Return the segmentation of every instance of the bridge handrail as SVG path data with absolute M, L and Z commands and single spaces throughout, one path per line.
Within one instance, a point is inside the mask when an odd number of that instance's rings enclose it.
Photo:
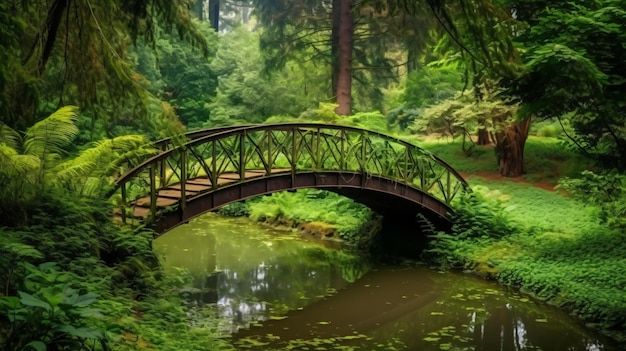
M 383 133 L 350 126 L 336 125 L 331 125 L 320 123 L 281 123 L 277 124 L 257 124 L 237 126 L 222 127 L 191 132 L 187 134 L 201 134 L 201 132 L 213 132 L 191 140 L 182 145 L 166 150 L 159 154 L 147 159 L 127 172 L 116 180 L 114 188 L 109 192 L 108 196 L 112 195 L 119 187 L 123 183 L 134 176 L 149 165 L 166 158 L 176 151 L 217 139 L 224 138 L 238 133 L 244 130 L 251 132 L 261 130 L 293 130 L 301 128 L 312 128 L 335 129 L 366 133 L 372 135 L 396 142 L 406 147 L 416 149 L 430 157 L 445 168 L 460 181 L 465 189 L 468 185 L 464 178 L 451 166 L 446 162 L 431 152 L 413 144 L 398 138 Z M 162 139 L 162 141 L 171 139 Z
M 297 183 L 296 178 L 302 180 L 304 175 L 314 173 L 317 179 L 324 179 L 332 172 L 358 175 L 363 189 L 373 186 L 367 179 L 390 179 L 395 190 L 398 184 L 412 188 L 420 193 L 417 202 L 444 216 L 450 209 L 450 205 L 457 194 L 470 190 L 468 184 L 458 172 L 442 159 L 427 150 L 402 139 L 379 132 L 351 126 L 317 123 L 282 123 L 278 124 L 260 124 L 222 127 L 195 131 L 180 136 L 180 142 L 176 143 L 174 138 L 159 140 L 161 146 L 168 149 L 145 160 L 117 178 L 106 196 L 116 202 L 121 200 L 119 210 L 124 223 L 128 212 L 134 218 L 156 218 L 162 214 L 174 211 L 183 217 L 195 210 L 202 201 L 214 201 L 213 193 L 229 194 L 258 180 L 273 182 L 290 173 L 291 183 L 282 185 L 281 190 L 302 187 L 302 183 Z M 422 203 L 425 195 L 430 196 L 430 204 Z M 432 208 L 432 200 L 440 204 Z M 187 137 L 192 139 L 181 144 Z
M 157 140 L 153 142 L 154 146 L 159 147 L 166 147 L 170 145 L 172 140 L 178 138 L 184 138 L 188 140 L 193 140 L 213 134 L 233 129 L 237 129 L 248 126 L 255 126 L 259 124 L 246 124 L 244 125 L 239 125 L 205 128 L 191 131 L 171 137 L 164 138 Z M 166 148 L 161 148 L 162 152 L 168 149 Z

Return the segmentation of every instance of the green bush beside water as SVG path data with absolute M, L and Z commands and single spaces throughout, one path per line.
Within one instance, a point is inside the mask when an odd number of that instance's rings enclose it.
M 235 203 L 224 207 L 219 213 L 232 216 L 241 215 L 247 215 L 251 218 L 261 222 L 290 224 L 295 227 L 302 223 L 321 222 L 334 228 L 339 237 L 356 247 L 364 248 L 375 233 L 380 224 L 380 218 L 368 208 L 350 199 L 328 191 L 313 189 L 303 189 L 293 192 L 282 192 L 253 199 L 244 203 Z
M 219 338 L 212 318 L 206 318 L 204 324 L 190 325 L 185 301 L 179 295 L 179 289 L 189 283 L 182 271 L 177 277 L 165 275 L 159 267 L 157 258 L 151 248 L 152 232 L 144 229 L 133 230 L 113 224 L 110 217 L 111 209 L 104 201 L 85 198 L 72 198 L 59 192 L 41 195 L 31 209 L 34 214 L 28 225 L 18 228 L 0 227 L 0 317 L 0 348 L 8 350 L 197 350 L 216 350 L 228 347 Z

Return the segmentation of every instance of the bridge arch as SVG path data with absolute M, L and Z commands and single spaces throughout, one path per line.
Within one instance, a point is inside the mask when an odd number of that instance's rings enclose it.
M 450 201 L 460 193 L 467 190 L 467 183 L 453 168 L 433 154 L 410 143 L 381 133 L 345 126 L 318 124 L 289 123 L 279 124 L 234 126 L 188 133 L 188 141 L 177 146 L 169 139 L 156 142 L 162 151 L 133 168 L 117 179 L 114 190 L 110 194 L 118 206 L 116 213 L 120 220 L 146 222 L 162 233 L 203 213 L 215 210 L 226 204 L 279 191 L 312 188 L 329 190 L 351 198 L 384 215 L 390 214 L 411 217 L 421 213 L 440 226 L 449 225 Z

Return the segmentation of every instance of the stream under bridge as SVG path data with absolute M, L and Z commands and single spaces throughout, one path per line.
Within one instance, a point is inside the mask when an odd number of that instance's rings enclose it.
M 364 204 L 384 217 L 403 218 L 413 222 L 418 214 L 440 228 L 450 227 L 451 200 L 463 192 L 468 191 L 468 185 L 461 175 L 445 162 L 430 152 L 403 140 L 377 132 L 353 127 L 330 124 L 288 123 L 234 126 L 193 131 L 177 138 L 164 139 L 155 143 L 158 153 L 135 166 L 117 179 L 114 188 L 109 194 L 116 204 L 115 217 L 124 223 L 142 223 L 152 227 L 161 234 L 206 212 L 214 211 L 227 204 L 262 195 L 305 188 L 314 188 L 332 191 Z

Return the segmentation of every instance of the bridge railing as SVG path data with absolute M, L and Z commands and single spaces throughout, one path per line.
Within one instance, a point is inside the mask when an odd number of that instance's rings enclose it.
M 120 208 L 120 214 L 125 222 L 129 216 L 144 217 L 155 217 L 158 211 L 171 206 L 185 208 L 186 202 L 199 195 L 198 188 L 210 191 L 222 186 L 244 182 L 254 177 L 290 173 L 294 175 L 299 172 L 332 171 L 381 176 L 400 183 L 408 184 L 448 204 L 460 192 L 466 188 L 466 182 L 452 167 L 431 153 L 407 142 L 379 133 L 346 126 L 315 124 L 278 124 L 229 127 L 208 132 L 175 147 L 165 143 L 161 144 L 165 150 L 132 169 L 117 180 L 113 196 Z

